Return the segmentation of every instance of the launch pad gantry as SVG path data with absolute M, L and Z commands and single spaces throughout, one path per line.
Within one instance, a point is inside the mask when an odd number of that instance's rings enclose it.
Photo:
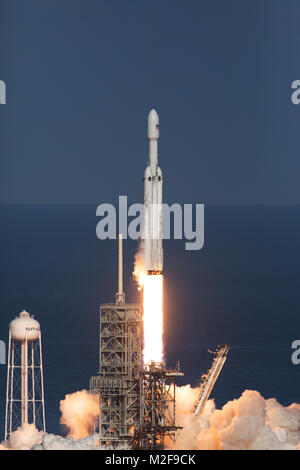
M 99 356 L 100 364 L 98 375 L 90 378 L 90 391 L 99 394 L 99 445 L 113 448 L 125 446 L 134 449 L 164 449 L 166 438 L 174 441 L 180 428 L 175 423 L 175 379 L 183 374 L 177 365 L 176 370 L 167 370 L 162 362 L 143 365 L 142 352 L 143 325 L 141 308 L 139 304 L 126 304 L 123 289 L 123 281 L 122 236 L 119 236 L 119 251 L 118 290 L 115 303 L 105 304 L 100 305 L 100 352 Z
M 176 378 L 184 376 L 180 369 L 178 361 L 175 371 L 166 369 L 163 363 L 156 363 L 152 362 L 149 366 L 145 366 L 140 372 L 140 422 L 135 431 L 135 446 L 140 449 L 165 449 L 166 440 L 174 443 L 181 427 L 176 425 L 175 419 L 176 405 Z
M 100 305 L 100 337 L 99 374 L 90 379 L 90 391 L 99 394 L 99 404 L 100 408 L 99 423 L 100 445 L 111 447 L 118 447 L 125 444 L 131 445 L 133 430 L 139 422 L 139 403 L 140 391 L 137 376 L 142 360 L 142 319 L 140 306 L 136 304 L 126 304 L 123 290 L 122 269 L 122 237 L 119 236 L 119 253 L 118 290 L 115 303 Z

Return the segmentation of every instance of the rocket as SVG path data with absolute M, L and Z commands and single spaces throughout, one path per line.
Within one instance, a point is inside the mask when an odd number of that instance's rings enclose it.
M 144 247 L 146 268 L 148 275 L 162 274 L 163 266 L 162 231 L 162 172 L 158 165 L 158 149 L 159 127 L 159 116 L 153 108 L 148 115 L 148 122 L 147 133 L 149 149 L 148 164 L 145 170 L 144 177 Z

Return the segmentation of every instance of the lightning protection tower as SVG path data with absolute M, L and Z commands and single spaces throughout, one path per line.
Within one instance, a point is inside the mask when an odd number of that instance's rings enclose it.
M 28 423 L 33 423 L 40 430 L 45 431 L 45 416 L 42 353 L 40 324 L 28 312 L 24 311 L 9 324 L 9 343 L 8 358 L 7 381 L 5 426 L 5 440 L 8 440 L 13 432 L 19 427 Z

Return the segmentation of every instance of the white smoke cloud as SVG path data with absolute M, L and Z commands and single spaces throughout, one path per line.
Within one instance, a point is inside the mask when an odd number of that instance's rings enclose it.
M 108 450 L 108 447 L 99 447 L 99 434 L 94 434 L 76 441 L 71 437 L 64 438 L 53 434 L 42 433 L 35 428 L 34 424 L 25 424 L 12 433 L 10 440 L 0 445 L 0 450 L 48 450 Z M 116 448 L 119 450 L 128 450 L 128 445 L 123 445 Z
M 17 430 L 13 432 L 9 440 L 0 444 L 0 450 L 30 450 L 34 445 L 42 442 L 43 436 L 43 432 L 37 430 L 34 424 L 24 424 L 23 426 L 18 428 Z
M 75 441 L 71 438 L 64 438 L 51 434 L 45 434 L 40 444 L 34 446 L 32 450 L 88 450 L 108 450 L 110 447 L 99 447 L 99 434 L 94 434 L 83 439 Z M 126 444 L 121 446 L 114 448 L 120 450 L 128 450 L 128 446 Z
M 14 431 L 7 442 L 3 442 L 0 446 L 0 450 L 53 450 L 66 449 L 64 450 L 94 449 L 98 443 L 98 435 L 91 436 L 91 434 L 98 423 L 99 409 L 99 396 L 91 393 L 86 390 L 82 390 L 71 394 L 67 394 L 64 400 L 60 400 L 60 406 L 61 416 L 60 423 L 67 427 L 68 433 L 67 438 L 41 432 L 37 430 L 34 424 L 25 424 Z
M 198 389 L 187 386 L 177 387 L 176 414 L 177 423 L 183 427 L 174 446 L 170 444 L 168 448 L 190 450 L 263 450 L 300 450 L 300 404 L 293 404 L 287 407 L 282 406 L 276 399 L 264 399 L 259 392 L 250 390 L 244 391 L 240 398 L 227 402 L 221 410 L 216 409 L 213 399 L 208 401 L 201 416 L 196 418 L 191 411 L 197 395 Z M 99 445 L 99 434 L 90 435 L 99 411 L 98 397 L 84 390 L 67 396 L 61 401 L 60 408 L 62 412 L 61 422 L 68 427 L 69 433 L 66 438 L 38 431 L 33 424 L 25 424 L 12 434 L 10 440 L 0 445 L 0 450 L 103 450 Z M 125 444 L 121 449 L 128 449 Z
M 67 427 L 68 431 L 68 437 L 72 437 L 74 441 L 87 437 L 93 432 L 98 423 L 99 411 L 99 396 L 91 393 L 86 390 L 82 390 L 71 394 L 67 394 L 64 400 L 60 400 L 60 410 L 62 414 L 60 421 L 61 424 Z
M 138 250 L 135 255 L 133 275 L 135 280 L 137 284 L 138 290 L 141 290 L 144 284 L 144 280 L 147 275 L 147 272 L 145 262 L 145 245 L 143 240 L 140 240 L 138 247 Z
M 183 426 L 174 448 L 178 449 L 223 450 L 257 450 L 261 449 L 270 450 L 274 449 L 285 450 L 300 449 L 300 405 L 295 403 L 285 408 L 274 399 L 264 399 L 259 392 L 250 390 L 244 391 L 240 398 L 226 403 L 221 410 L 217 410 L 212 399 L 207 403 L 202 416 L 196 417 L 192 414 L 191 409 L 198 389 L 193 389 L 189 386 L 177 387 L 177 411 L 176 415 L 177 423 Z
M 64 437 L 57 436 L 53 434 L 45 434 L 42 439 L 41 443 L 37 444 L 33 446 L 33 450 L 96 450 L 100 448 L 97 446 L 99 437 L 97 434 L 94 434 L 85 438 L 74 441 L 72 437 L 62 438 Z

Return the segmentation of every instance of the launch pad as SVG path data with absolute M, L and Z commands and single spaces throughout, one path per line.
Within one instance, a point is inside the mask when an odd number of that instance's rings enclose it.
M 137 304 L 103 304 L 100 309 L 100 366 L 99 375 L 91 378 L 90 383 L 90 391 L 99 394 L 99 445 L 112 448 L 125 446 L 132 449 L 164 449 L 167 442 L 174 442 L 181 427 L 176 425 L 175 417 L 176 405 L 176 379 L 185 375 L 179 369 L 179 362 L 174 370 L 166 369 L 163 363 L 152 363 L 148 366 L 144 366 L 142 362 L 142 329 L 141 310 Z
M 142 350 L 143 340 L 143 325 L 141 308 L 139 304 L 126 304 L 123 290 L 122 269 L 122 237 L 119 236 L 119 285 L 115 303 L 104 304 L 100 305 L 100 323 L 99 374 L 90 379 L 90 392 L 99 394 L 99 444 L 108 448 L 125 447 L 132 449 L 164 449 L 167 441 L 174 442 L 180 426 L 176 426 L 175 418 L 176 388 L 176 378 L 183 376 L 178 363 L 176 369 L 168 370 L 163 363 L 152 363 L 148 365 L 143 364 Z
M 119 235 L 118 290 L 115 303 L 100 305 L 100 333 L 99 374 L 90 380 L 90 390 L 99 395 L 99 444 L 108 448 L 146 449 L 161 450 L 174 443 L 181 427 L 176 424 L 176 379 L 183 376 L 178 363 L 175 369 L 169 371 L 163 361 L 163 256 L 162 241 L 163 237 L 162 222 L 162 172 L 158 165 L 158 156 L 159 120 L 157 112 L 153 109 L 148 116 L 149 159 L 144 175 L 144 206 L 145 210 L 143 222 L 143 268 L 147 274 L 143 280 L 143 314 L 139 304 L 126 304 L 123 289 L 123 268 L 122 235 Z M 215 357 L 211 370 L 203 377 L 199 395 L 193 409 L 194 415 L 199 416 L 203 410 L 225 361 L 229 347 L 225 345 L 213 353 Z

